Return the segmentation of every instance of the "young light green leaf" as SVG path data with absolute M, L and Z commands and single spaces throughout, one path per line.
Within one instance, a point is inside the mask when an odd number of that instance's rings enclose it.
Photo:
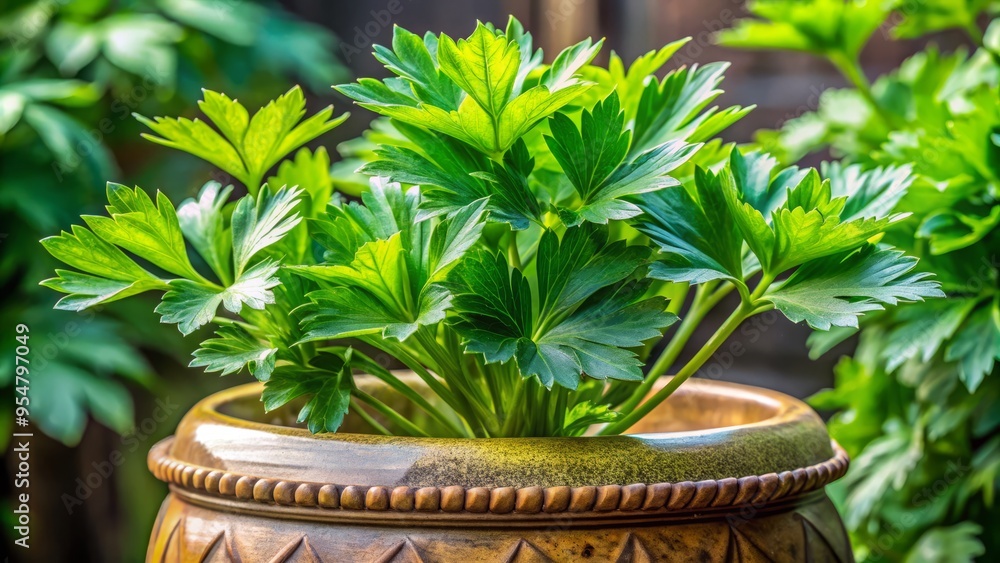
M 346 119 L 347 113 L 332 120 L 332 105 L 304 120 L 305 102 L 301 89 L 297 86 L 261 109 L 251 117 L 244 106 L 222 94 L 205 90 L 205 99 L 199 105 L 206 116 L 224 135 L 219 134 L 203 121 L 180 118 L 175 119 L 159 117 L 151 119 L 136 114 L 137 119 L 158 135 L 142 134 L 145 138 L 162 145 L 179 149 L 204 159 L 231 174 L 245 184 L 252 195 L 257 192 L 264 174 L 282 158 L 300 146 L 333 129 Z
M 267 180 L 267 184 L 276 188 L 284 187 L 301 189 L 303 197 L 308 197 L 308 204 L 303 208 L 309 210 L 308 217 L 318 216 L 326 207 L 330 201 L 333 189 L 333 182 L 330 171 L 331 167 L 329 156 L 325 147 L 319 147 L 313 153 L 307 148 L 300 149 L 295 155 L 294 160 L 285 160 L 279 166 L 276 176 L 272 176 Z
M 844 1 L 840 0 L 816 0 L 800 1 L 794 0 L 758 1 L 749 4 L 750 13 L 762 19 L 739 19 L 733 28 L 722 31 L 718 36 L 719 43 L 732 47 L 755 49 L 780 49 L 804 51 L 821 55 L 838 54 L 855 59 L 874 31 L 884 22 L 894 4 L 877 0 Z
M 417 99 L 423 102 L 448 110 L 458 109 L 459 99 L 461 91 L 438 66 L 436 58 L 437 50 L 437 37 L 429 33 L 424 39 L 396 25 L 393 29 L 392 50 L 379 45 L 374 45 L 374 56 L 395 74 L 408 80 Z
M 232 246 L 236 277 L 240 276 L 253 257 L 262 250 L 278 241 L 302 220 L 295 210 L 299 202 L 297 198 L 303 191 L 298 189 L 281 188 L 272 193 L 266 184 L 257 197 L 248 196 L 241 199 L 232 214 Z
M 63 231 L 60 235 L 46 238 L 41 241 L 42 246 L 54 257 L 64 263 L 96 276 L 130 283 L 138 281 L 147 282 L 156 282 L 158 278 L 141 267 L 117 247 L 103 240 L 84 227 L 74 225 L 71 230 L 72 234 Z
M 108 183 L 107 191 L 110 217 L 83 215 L 83 219 L 100 238 L 131 252 L 172 273 L 193 279 L 201 279 L 200 274 L 193 269 L 186 251 L 184 239 L 175 209 L 166 196 L 158 191 L 156 206 L 143 190 L 137 187 L 133 190 L 120 184 Z
M 499 157 L 541 120 L 570 103 L 590 86 L 579 79 L 576 72 L 594 56 L 601 43 L 592 46 L 586 41 L 566 50 L 541 78 L 541 83 L 525 91 L 520 91 L 527 73 L 537 64 L 537 55 L 530 54 L 530 38 L 512 22 L 506 34 L 480 23 L 469 38 L 455 41 L 443 33 L 436 42 L 437 69 L 416 51 L 412 37 L 395 46 L 393 54 L 381 47 L 376 53 L 398 77 L 378 81 L 364 79 L 355 84 L 337 86 L 338 91 L 355 100 L 362 106 L 396 120 L 450 136 L 487 155 Z M 435 84 L 435 90 L 442 90 L 442 74 L 465 95 L 455 107 L 450 97 L 430 95 L 430 85 Z M 426 36 L 423 42 L 430 52 L 431 36 Z M 413 64 L 403 63 L 405 57 L 413 58 Z
M 169 286 L 161 280 L 154 278 L 125 281 L 57 269 L 56 273 L 57 277 L 44 280 L 39 284 L 67 294 L 56 303 L 55 308 L 60 310 L 81 311 L 98 304 L 110 302 L 151 290 L 166 290 Z
M 441 71 L 445 74 L 477 103 L 495 122 L 511 96 L 520 61 L 518 45 L 509 41 L 505 35 L 499 35 L 480 22 L 476 29 L 468 39 L 460 39 L 457 43 L 444 33 L 440 36 L 438 44 L 438 55 Z

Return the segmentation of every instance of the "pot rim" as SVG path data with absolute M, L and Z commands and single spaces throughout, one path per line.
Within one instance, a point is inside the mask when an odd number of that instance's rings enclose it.
M 226 404 L 260 394 L 260 384 L 243 385 L 208 396 L 192 408 L 179 426 L 177 435 L 155 445 L 149 455 L 149 466 L 156 477 L 171 484 L 174 490 L 208 503 L 255 502 L 297 509 L 316 508 L 376 511 L 384 514 L 416 510 L 430 513 L 537 514 L 558 512 L 603 513 L 614 510 L 681 511 L 717 509 L 743 504 L 772 503 L 816 491 L 847 472 L 847 454 L 829 439 L 822 421 L 805 403 L 781 393 L 737 384 L 693 380 L 681 387 L 676 400 L 749 402 L 771 409 L 770 415 L 750 422 L 681 432 L 646 432 L 616 436 L 565 438 L 441 438 L 393 437 L 343 433 L 313 436 L 307 430 L 247 420 L 221 411 Z M 648 418 L 664 408 L 661 404 Z
M 783 393 L 769 389 L 731 382 L 692 378 L 679 387 L 673 396 L 724 390 L 729 397 L 736 400 L 755 401 L 774 410 L 770 416 L 759 420 L 737 424 L 730 424 L 691 430 L 675 431 L 624 433 L 619 435 L 605 436 L 585 435 L 568 439 L 618 439 L 628 437 L 659 438 L 703 437 L 731 430 L 765 428 L 783 423 L 816 416 L 812 408 L 800 400 Z M 214 393 L 200 400 L 191 410 L 214 420 L 240 427 L 249 428 L 318 440 L 333 439 L 361 439 L 365 441 L 381 439 L 396 442 L 435 443 L 498 440 L 565 440 L 567 437 L 498 437 L 488 438 L 389 436 L 351 432 L 313 434 L 303 427 L 268 423 L 228 414 L 219 408 L 237 401 L 260 396 L 264 386 L 260 381 L 239 385 Z M 408 384 L 419 386 L 424 384 L 416 375 L 404 370 L 395 370 L 395 374 Z M 651 395 L 671 380 L 672 376 L 664 376 L 652 390 Z M 377 385 L 382 381 L 369 375 L 360 375 L 358 379 L 367 379 Z M 662 404 L 645 418 L 652 418 L 653 413 L 663 409 Z M 632 427 L 643 425 L 641 421 Z

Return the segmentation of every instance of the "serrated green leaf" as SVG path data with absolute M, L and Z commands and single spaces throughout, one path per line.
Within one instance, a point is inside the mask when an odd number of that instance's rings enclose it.
M 354 387 L 350 359 L 350 348 L 345 357 L 339 360 L 339 365 L 327 370 L 307 369 L 291 367 L 278 367 L 265 384 L 262 399 L 266 411 L 271 411 L 280 407 L 301 396 L 310 396 L 308 400 L 299 412 L 298 422 L 306 422 L 311 433 L 334 432 L 340 427 L 349 408 L 351 393 Z
M 945 360 L 959 362 L 959 377 L 970 392 L 975 392 L 983 382 L 984 378 L 993 371 L 996 360 L 1000 359 L 1000 329 L 996 319 L 999 315 L 995 300 L 993 303 L 974 311 L 955 336 L 945 353 Z
M 912 357 L 924 363 L 929 363 L 943 343 L 951 338 L 959 327 L 963 323 L 975 304 L 975 299 L 953 299 L 951 300 L 934 300 L 923 303 L 915 303 L 899 309 L 895 314 L 893 320 L 896 324 L 885 334 L 884 347 L 880 355 L 885 364 L 885 369 L 890 373 Z
M 186 335 L 211 321 L 215 316 L 220 305 L 234 313 L 240 313 L 244 305 L 253 309 L 262 310 L 266 304 L 274 303 L 274 296 L 271 290 L 280 283 L 276 275 L 279 265 L 267 258 L 246 270 L 232 285 L 222 288 L 184 279 L 176 279 L 169 282 L 170 290 L 165 293 L 161 302 L 154 310 L 162 316 L 161 322 L 177 324 L 180 331 Z
M 114 301 L 151 290 L 166 290 L 169 286 L 160 279 L 137 279 L 133 281 L 123 281 L 58 269 L 56 269 L 57 277 L 44 280 L 40 285 L 68 294 L 55 304 L 55 309 L 75 311 L 82 311 L 95 305 Z
M 221 280 L 225 281 L 233 279 L 230 258 L 233 246 L 227 241 L 223 211 L 233 187 L 229 186 L 224 188 L 217 182 L 212 181 L 205 184 L 199 192 L 198 198 L 185 200 L 176 211 L 180 228 L 184 236 Z
M 625 130 L 624 117 L 617 94 L 613 93 L 594 107 L 592 111 L 585 110 L 581 113 L 579 130 L 567 114 L 557 113 L 549 120 L 551 136 L 545 135 L 545 141 L 568 178 L 582 198 L 586 199 L 615 169 L 627 154 L 631 133 Z
M 577 71 L 593 57 L 601 45 L 585 41 L 564 51 L 540 78 L 540 83 L 521 92 L 527 72 L 536 66 L 540 56 L 531 52 L 529 36 L 513 22 L 508 26 L 509 36 L 481 23 L 469 38 L 456 41 L 443 34 L 439 37 L 425 36 L 424 41 L 431 62 L 436 54 L 438 66 L 434 67 L 419 51 L 412 37 L 400 42 L 398 52 L 379 47 L 375 53 L 398 76 L 381 81 L 362 79 L 359 83 L 337 86 L 338 91 L 358 102 L 361 106 L 396 120 L 450 136 L 485 154 L 498 158 L 541 120 L 570 103 L 590 86 L 577 76 Z M 431 84 L 436 92 L 443 89 L 444 76 L 462 92 L 456 106 L 449 95 L 443 96 L 431 93 Z M 408 57 L 411 65 L 403 61 Z
M 278 349 L 265 344 L 237 325 L 222 326 L 216 333 L 216 337 L 204 341 L 193 354 L 194 359 L 189 363 L 189 367 L 204 367 L 206 372 L 220 372 L 222 376 L 239 372 L 246 366 L 252 375 L 261 381 L 267 381 L 275 368 L 275 360 Z
M 421 151 L 384 144 L 376 153 L 380 158 L 362 167 L 361 172 L 376 176 L 383 176 L 391 180 L 421 185 L 421 210 L 418 221 L 441 214 L 452 214 L 461 208 L 481 199 L 488 198 L 487 210 L 491 221 L 508 223 L 517 230 L 525 230 L 531 222 L 537 222 L 540 212 L 536 198 L 529 190 L 523 174 L 492 162 L 463 144 L 444 136 L 428 132 L 400 123 L 399 128 Z M 505 156 L 505 162 L 511 164 L 511 159 Z
M 511 42 L 503 35 L 499 35 L 479 22 L 476 29 L 468 39 L 460 39 L 457 43 L 445 34 L 440 35 L 437 52 L 441 71 L 473 99 L 492 119 L 496 120 L 511 96 L 520 61 L 520 56 L 517 44 Z
M 200 277 L 191 264 L 186 251 L 184 239 L 174 207 L 165 195 L 158 191 L 155 205 L 146 193 L 137 187 L 133 190 L 123 185 L 108 183 L 109 217 L 83 215 L 83 219 L 98 236 L 107 241 L 133 253 L 174 274 L 195 279 Z
M 707 140 L 726 127 L 738 120 L 751 109 L 734 107 L 718 113 L 717 108 L 703 109 L 723 92 L 717 88 L 729 63 L 711 63 L 703 66 L 682 67 L 667 74 L 661 82 L 654 77 L 646 82 L 633 117 L 634 130 L 630 152 L 634 154 L 640 153 L 669 141 L 681 140 L 702 141 Z
M 128 282 L 143 281 L 153 282 L 159 279 L 142 268 L 115 246 L 106 242 L 84 227 L 74 225 L 71 229 L 72 234 L 63 231 L 59 236 L 49 237 L 41 241 L 42 246 L 54 257 L 64 263 L 91 274 L 112 280 Z
M 448 284 L 454 295 L 455 329 L 463 338 L 467 352 L 482 354 L 487 363 L 506 362 L 514 357 L 522 377 L 536 377 L 548 388 L 555 384 L 575 390 L 582 374 L 599 379 L 640 379 L 639 361 L 628 348 L 655 336 L 675 319 L 664 311 L 662 298 L 642 299 L 645 285 L 625 281 L 643 263 L 646 250 L 631 251 L 621 243 L 606 244 L 606 234 L 583 227 L 569 229 L 560 243 L 552 231 L 544 234 L 537 259 L 540 266 L 538 295 L 534 295 L 520 269 L 509 267 L 502 254 L 494 255 L 484 250 L 474 251 L 453 270 Z
M 880 250 L 869 244 L 860 250 L 843 255 L 830 256 L 809 262 L 798 269 L 778 288 L 765 293 L 764 298 L 794 322 L 806 322 L 814 329 L 827 330 L 832 326 L 857 327 L 859 317 L 868 311 L 882 310 L 883 304 L 894 305 L 900 302 L 919 301 L 925 298 L 944 296 L 935 282 L 927 280 L 927 273 L 910 273 L 917 261 L 896 250 Z
M 568 436 L 576 436 L 580 435 L 596 424 L 610 423 L 622 417 L 621 413 L 611 410 L 610 405 L 598 405 L 588 401 L 575 404 L 567 413 L 561 435 Z
M 373 181 L 371 191 L 363 196 L 365 206 L 354 204 L 332 210 L 331 221 L 318 221 L 318 227 L 324 234 L 320 241 L 330 246 L 329 264 L 293 267 L 293 271 L 318 282 L 325 288 L 309 295 L 313 303 L 303 309 L 308 340 L 381 333 L 383 337 L 405 340 L 421 326 L 441 322 L 452 298 L 439 283 L 458 259 L 480 238 L 486 201 L 478 201 L 458 210 L 452 217 L 413 224 L 420 200 L 415 188 L 404 194 L 399 185 Z
M 239 201 L 232 215 L 232 240 L 233 258 L 236 274 L 239 278 L 252 258 L 262 250 L 278 241 L 300 222 L 301 218 L 296 208 L 299 202 L 297 198 L 303 191 L 298 189 L 281 188 L 272 193 L 269 187 L 265 185 L 257 197 L 247 196 Z
M 742 248 L 743 240 L 733 218 L 728 211 L 723 198 L 724 190 L 734 190 L 734 178 L 727 168 L 717 175 L 698 167 L 695 176 L 695 189 L 690 191 L 685 187 L 670 188 L 645 195 L 639 205 L 644 214 L 635 225 L 637 229 L 648 236 L 661 250 L 662 258 L 651 266 L 650 277 L 678 282 L 704 283 L 716 279 L 725 279 L 743 284 Z
M 310 210 L 308 217 L 314 217 L 320 214 L 330 202 L 333 189 L 333 182 L 330 171 L 331 167 L 329 156 L 325 147 L 319 147 L 314 152 L 306 148 L 300 149 L 292 160 L 286 160 L 281 163 L 275 176 L 271 176 L 267 181 L 268 185 L 277 187 L 299 188 L 304 196 L 309 197 L 309 202 L 304 208 Z
M 331 119 L 333 109 L 331 105 L 303 121 L 305 102 L 301 89 L 297 86 L 257 111 L 251 118 L 242 105 L 224 95 L 205 90 L 205 98 L 199 105 L 206 116 L 224 135 L 219 134 L 206 123 L 199 120 L 177 119 L 158 117 L 150 119 L 136 114 L 137 119 L 159 136 L 143 134 L 144 137 L 156 143 L 188 152 L 219 167 L 243 182 L 251 193 L 256 193 L 266 172 L 286 155 L 302 145 L 333 129 L 346 119 L 347 114 Z

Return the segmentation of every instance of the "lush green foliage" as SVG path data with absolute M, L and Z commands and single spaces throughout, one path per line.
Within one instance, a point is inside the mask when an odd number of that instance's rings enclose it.
M 480 23 L 467 40 L 395 29 L 392 46 L 374 49 L 394 77 L 338 86 L 339 91 L 391 119 L 368 137 L 378 143 L 361 172 L 374 177 L 360 201 L 345 201 L 314 168 L 321 155 L 305 149 L 283 162 L 289 151 L 336 125 L 327 109 L 303 121 L 302 100 L 294 90 L 251 117 L 241 104 L 209 91 L 201 107 L 211 122 L 141 118 L 158 136 L 152 140 L 210 160 L 244 181 L 250 194 L 228 204 L 229 190 L 213 183 L 175 210 L 166 198 L 111 184 L 107 217 L 83 217 L 88 226 L 42 241 L 49 252 L 81 272 L 60 271 L 44 284 L 68 294 L 58 306 L 77 310 L 143 291 L 162 291 L 161 318 L 186 333 L 211 322 L 220 328 L 195 354 L 193 365 L 228 374 L 246 368 L 265 384 L 263 401 L 269 410 L 306 396 L 299 418 L 314 431 L 335 431 L 349 408 L 383 432 L 468 436 L 579 435 L 598 422 L 605 434 L 624 432 L 697 370 L 744 319 L 773 308 L 820 329 L 856 326 L 862 313 L 941 294 L 936 283 L 912 271 L 916 260 L 874 242 L 905 216 L 888 212 L 910 181 L 908 169 L 834 169 L 825 180 L 815 170 L 781 169 L 773 158 L 757 152 L 743 153 L 712 138 L 748 110 L 711 108 L 725 65 L 692 66 L 654 77 L 683 40 L 641 57 L 627 68 L 614 54 L 607 69 L 590 64 L 601 44 L 587 40 L 561 51 L 548 66 L 518 22 L 512 19 L 504 30 Z M 669 383 L 643 403 L 706 314 L 732 291 L 740 296 L 728 319 Z M 381 378 L 425 412 L 419 425 L 353 385 L 355 370 Z M 432 404 L 368 354 L 374 349 L 401 362 L 422 378 L 439 402 Z M 644 375 L 651 348 L 680 316 L 685 320 Z M 277 163 L 278 174 L 259 187 L 260 178 Z M 185 254 L 186 241 L 204 264 Z M 693 303 L 683 311 L 689 288 L 694 288 Z
M 134 424 L 130 391 L 159 385 L 138 346 L 183 358 L 187 348 L 180 340 L 151 329 L 146 303 L 122 304 L 80 315 L 51 312 L 52 295 L 35 282 L 54 266 L 35 245 L 38 238 L 72 222 L 82 210 L 100 210 L 105 180 L 121 175 L 119 165 L 153 172 L 163 163 L 162 153 L 152 156 L 135 149 L 136 123 L 130 117 L 130 111 L 180 112 L 189 107 L 202 84 L 225 86 L 245 100 L 263 100 L 287 88 L 290 73 L 319 89 L 344 76 L 343 68 L 330 55 L 333 37 L 322 29 L 294 19 L 279 10 L 248 2 L 228 3 L 205 0 L 135 0 L 130 2 L 15 0 L 0 7 L 0 155 L 4 164 L 0 187 L 0 277 L 5 297 L 0 317 L 6 327 L 24 322 L 31 326 L 32 394 L 47 399 L 31 404 L 32 421 L 47 434 L 70 444 L 80 439 L 89 416 L 120 432 L 128 432 Z M 186 167 L 182 157 L 167 166 L 178 180 L 205 172 Z M 128 284 L 119 279 L 102 290 L 125 295 Z M 102 226 L 127 231 L 133 227 L 128 218 Z M 9 364 L 0 385 L 14 386 L 13 365 Z M 13 423 L 12 404 L 5 404 L 1 421 Z M 145 277 L 128 291 L 157 282 Z M 86 278 L 70 276 L 64 282 L 70 287 Z M 244 61 L 253 59 L 252 70 Z
M 817 110 L 788 121 L 779 131 L 759 133 L 759 144 L 788 162 L 827 148 L 851 165 L 833 165 L 823 172 L 855 183 L 861 173 L 877 177 L 893 167 L 912 169 L 912 185 L 880 203 L 883 209 L 913 214 L 890 228 L 883 240 L 921 259 L 917 270 L 935 272 L 948 298 L 913 304 L 864 318 L 857 353 L 838 364 L 836 388 L 813 397 L 816 407 L 840 411 L 830 422 L 831 433 L 853 454 L 853 467 L 836 491 L 861 561 L 969 561 L 980 556 L 992 561 L 1000 552 L 997 536 L 988 532 L 1000 514 L 995 498 L 1000 475 L 1000 378 L 996 373 L 1000 350 L 1000 305 L 998 268 L 1000 208 L 1000 112 L 1000 24 L 993 22 L 983 34 L 975 22 L 982 11 L 996 9 L 992 2 L 941 1 L 906 4 L 892 34 L 903 38 L 950 27 L 963 29 L 980 48 L 971 56 L 962 50 L 946 55 L 933 46 L 907 59 L 899 69 L 868 84 L 857 64 L 857 54 L 875 28 L 885 25 L 891 4 L 831 1 L 758 3 L 753 11 L 764 20 L 748 20 L 722 35 L 723 42 L 738 46 L 806 50 L 825 57 L 841 69 L 857 88 L 823 92 Z M 856 331 L 852 329 L 813 334 L 812 353 L 819 355 Z M 790 37 L 826 37 L 825 42 L 804 44 Z M 802 18 L 802 13 L 831 13 L 830 18 Z M 776 29 L 787 30 L 782 36 L 766 32 Z M 855 16 L 831 17 L 841 11 Z

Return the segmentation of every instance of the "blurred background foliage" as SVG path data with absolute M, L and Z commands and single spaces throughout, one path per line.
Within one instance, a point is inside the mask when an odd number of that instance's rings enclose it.
M 36 242 L 69 226 L 80 213 L 101 213 L 108 179 L 184 197 L 211 176 L 225 182 L 229 180 L 139 139 L 140 128 L 131 113 L 150 115 L 190 114 L 204 87 L 224 91 L 256 107 L 298 83 L 326 95 L 330 85 L 350 77 L 339 59 L 336 37 L 325 28 L 304 21 L 275 4 L 233 0 L 7 0 L 0 9 L 0 288 L 4 296 L 0 319 L 6 335 L 20 322 L 31 327 L 30 414 L 34 428 L 53 440 L 37 439 L 33 453 L 35 525 L 56 530 L 81 517 L 113 516 L 100 523 L 106 530 L 93 538 L 93 529 L 67 531 L 66 544 L 35 542 L 32 551 L 37 560 L 56 561 L 83 548 L 78 560 L 135 560 L 143 554 L 148 528 L 163 492 L 144 477 L 144 453 L 156 438 L 168 433 L 191 402 L 220 385 L 210 377 L 204 384 L 182 372 L 191 352 L 176 331 L 160 329 L 147 304 L 125 304 L 77 314 L 52 310 L 53 297 L 37 285 L 56 266 Z M 78 447 L 77 453 L 93 463 L 77 463 L 67 446 L 78 446 L 91 418 L 112 431 Z M 114 450 L 125 456 L 126 465 L 115 469 L 117 486 L 103 486 L 102 467 Z M 6 450 L 13 422 L 13 400 L 0 402 L 0 442 Z M 9 392 L 14 384 L 13 355 L 3 353 L 0 386 Z M 5 533 L 11 533 L 10 506 L 4 502 Z
M 996 561 L 1000 556 L 1000 540 L 995 533 L 1000 517 L 996 491 L 1000 478 L 1000 385 L 996 360 L 1000 358 L 1000 229 L 1000 21 L 990 21 L 1000 4 L 980 0 L 903 3 L 821 1 L 769 1 L 751 4 L 752 19 L 744 19 L 720 35 L 721 44 L 742 48 L 799 50 L 824 58 L 845 75 L 852 88 L 823 90 L 817 108 L 785 122 L 778 130 L 758 132 L 756 143 L 790 164 L 816 152 L 869 168 L 890 165 L 911 165 L 915 180 L 894 210 L 913 214 L 887 235 L 885 242 L 921 258 L 918 268 L 934 272 L 949 298 L 911 304 L 863 318 L 856 352 L 835 365 L 836 387 L 811 397 L 814 407 L 836 413 L 830 421 L 830 433 L 851 453 L 852 465 L 846 477 L 831 488 L 850 532 L 859 561 Z M 857 57 L 877 29 L 888 29 L 895 40 L 953 28 L 966 34 L 973 48 L 944 51 L 933 44 L 869 83 Z M 810 336 L 811 355 L 819 356 L 857 331 L 844 329 Z
M 141 561 L 153 518 L 166 489 L 145 470 L 145 454 L 198 399 L 222 387 L 249 381 L 248 375 L 222 379 L 185 368 L 191 350 L 141 302 L 116 303 L 92 315 L 51 311 L 55 296 L 35 285 L 55 267 L 36 241 L 69 226 L 79 213 L 101 213 L 107 179 L 167 192 L 175 201 L 192 195 L 206 180 L 232 181 L 191 157 L 144 142 L 132 114 L 196 116 L 202 87 L 228 93 L 252 109 L 301 82 L 313 110 L 331 103 L 349 109 L 328 87 L 356 76 L 386 76 L 386 70 L 370 55 L 371 44 L 391 42 L 392 25 L 461 35 L 474 20 L 504 22 L 513 13 L 548 53 L 589 36 L 608 38 L 598 61 L 606 62 L 611 49 L 627 61 L 679 38 L 693 36 L 670 65 L 731 61 L 717 104 L 758 106 L 730 130 L 726 140 L 757 143 L 790 165 L 842 158 L 871 167 L 915 161 L 913 192 L 896 209 L 914 213 L 887 241 L 922 256 L 948 286 L 950 298 L 867 319 L 860 334 L 810 342 L 816 362 L 805 357 L 808 330 L 782 321 L 735 335 L 749 351 L 713 377 L 774 388 L 803 398 L 830 386 L 813 399 L 814 406 L 833 416 L 830 431 L 850 451 L 855 464 L 832 492 L 851 530 L 859 559 L 874 561 L 959 561 L 996 559 L 997 483 L 1000 461 L 997 355 L 998 174 L 998 47 L 1000 31 L 986 27 L 997 5 L 988 0 L 768 0 L 746 5 L 744 0 L 478 0 L 458 3 L 427 0 L 367 0 L 339 4 L 320 0 L 282 0 L 280 4 L 238 0 L 4 0 L 0 5 L 0 323 L 10 342 L 17 322 L 31 325 L 32 375 L 33 460 L 33 561 Z M 350 194 L 365 188 L 351 172 L 371 147 L 363 138 L 340 145 L 341 160 L 331 152 L 336 187 Z M 353 118 L 321 142 L 330 147 L 365 130 L 372 114 L 355 107 Z M 715 33 L 736 26 L 747 50 L 716 46 Z M 0 385 L 8 396 L 13 382 L 11 354 L 0 354 Z M 9 438 L 13 416 L 9 399 L 0 403 L 0 441 Z M 2 518 L 9 518 L 10 455 L 0 487 Z M 116 453 L 123 461 L 103 475 Z M 376 126 L 369 135 L 392 134 Z

